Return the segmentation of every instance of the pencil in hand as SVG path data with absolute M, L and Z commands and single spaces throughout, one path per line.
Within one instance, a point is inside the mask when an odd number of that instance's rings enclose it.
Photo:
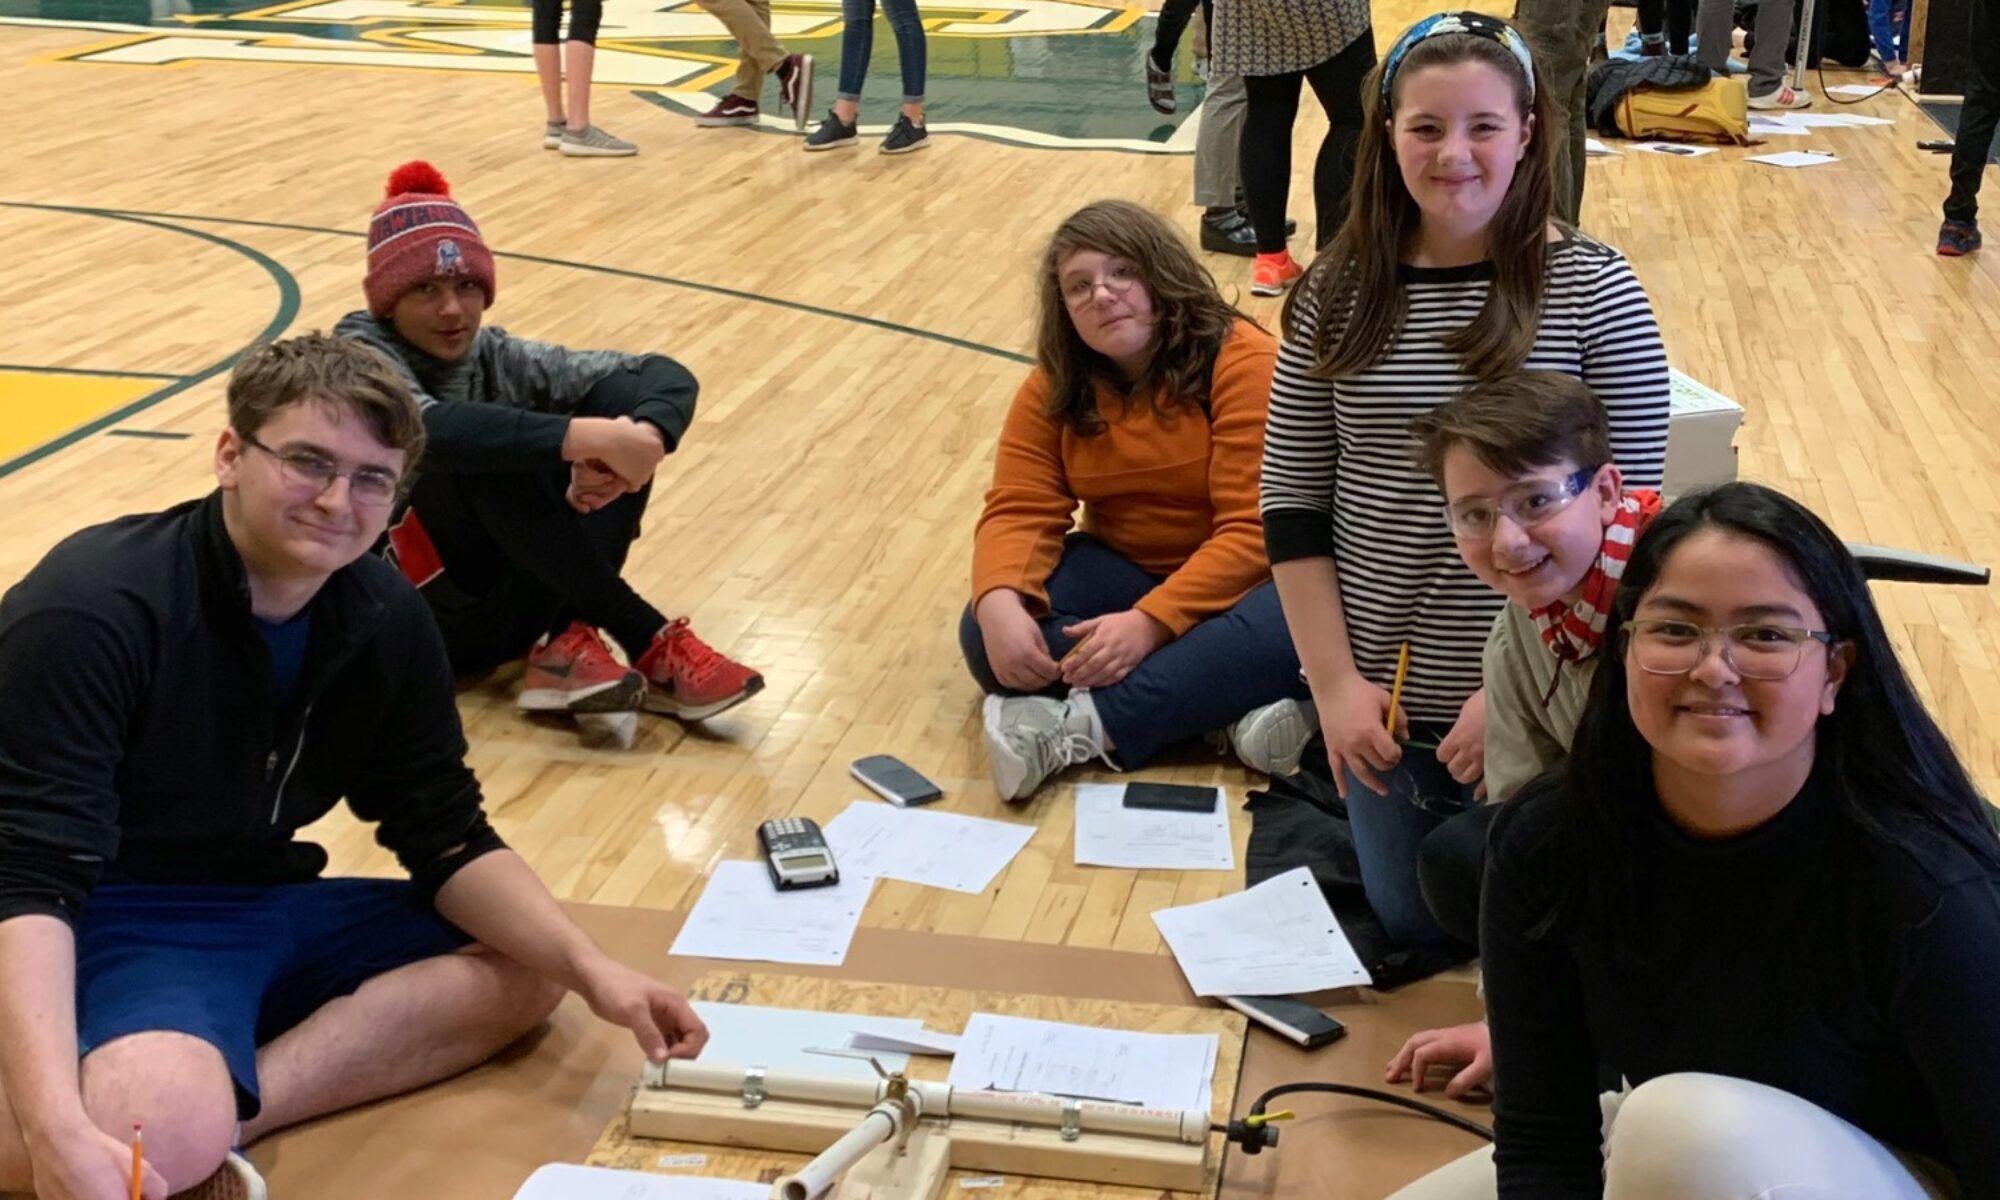
M 1386 731 L 1394 739 L 1401 693 L 1407 677 L 1411 655 L 1410 643 L 1406 640 L 1402 643 L 1399 655 L 1397 670 L 1392 691 L 1385 724 Z
M 134 1120 L 131 1143 L 130 1200 L 142 1200 L 143 1164 L 143 1144 L 142 1123 Z

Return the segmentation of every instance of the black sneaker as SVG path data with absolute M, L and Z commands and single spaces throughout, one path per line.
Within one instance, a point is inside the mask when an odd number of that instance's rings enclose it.
M 1205 210 L 1200 222 L 1200 244 L 1203 251 L 1253 258 L 1257 251 L 1254 228 L 1240 210 L 1235 209 Z
M 817 129 L 805 138 L 804 147 L 807 151 L 819 151 L 851 146 L 858 144 L 858 125 L 842 122 L 831 109 Z
M 892 129 L 879 145 L 879 153 L 898 154 L 920 150 L 929 144 L 926 127 L 913 123 L 907 115 L 899 114 L 897 121 Z

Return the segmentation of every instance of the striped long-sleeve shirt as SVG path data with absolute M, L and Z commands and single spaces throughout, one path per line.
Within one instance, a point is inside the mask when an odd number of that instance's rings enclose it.
M 1312 376 L 1309 341 L 1317 314 L 1305 296 L 1296 309 L 1298 330 L 1281 347 L 1271 398 L 1261 482 L 1261 506 L 1271 562 L 1330 556 L 1336 560 L 1351 652 L 1360 674 L 1386 687 L 1392 679 L 1401 642 L 1412 643 L 1411 666 L 1403 697 L 1411 717 L 1449 722 L 1480 684 L 1482 650 L 1489 628 L 1505 602 L 1464 567 L 1442 515 L 1443 496 L 1414 462 L 1409 420 L 1450 399 L 1474 380 L 1441 340 L 1475 318 L 1490 288 L 1490 265 L 1461 268 L 1402 268 L 1408 314 L 1389 353 L 1373 366 L 1336 382 Z M 1573 233 L 1550 246 L 1546 299 L 1537 336 L 1524 368 L 1562 371 L 1586 382 L 1607 406 L 1613 454 L 1630 488 L 1660 486 L 1670 417 L 1668 367 L 1652 306 L 1630 266 L 1618 252 Z

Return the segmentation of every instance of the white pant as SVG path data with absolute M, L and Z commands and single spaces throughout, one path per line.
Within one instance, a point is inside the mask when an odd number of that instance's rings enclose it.
M 1901 1154 L 1830 1112 L 1787 1092 L 1744 1080 L 1708 1074 L 1688 1073 L 1658 1077 L 1624 1094 L 1604 1096 L 1606 1136 L 1606 1200 L 1954 1200 L 1960 1193 L 1946 1170 L 1917 1156 Z M 1497 1184 L 1490 1146 L 1449 1164 L 1395 1193 L 1389 1200 L 1494 1200 Z

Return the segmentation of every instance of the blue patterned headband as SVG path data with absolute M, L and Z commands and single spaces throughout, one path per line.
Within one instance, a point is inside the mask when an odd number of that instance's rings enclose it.
M 1535 90 L 1535 72 L 1529 47 L 1517 31 L 1506 23 L 1488 15 L 1470 11 L 1438 13 L 1422 19 L 1401 36 L 1388 53 L 1381 78 L 1382 99 L 1386 107 L 1391 102 L 1394 79 L 1409 51 L 1417 44 L 1433 37 L 1454 34 L 1467 34 L 1496 42 L 1508 50 L 1518 62 L 1527 81 L 1529 102 L 1533 101 Z

